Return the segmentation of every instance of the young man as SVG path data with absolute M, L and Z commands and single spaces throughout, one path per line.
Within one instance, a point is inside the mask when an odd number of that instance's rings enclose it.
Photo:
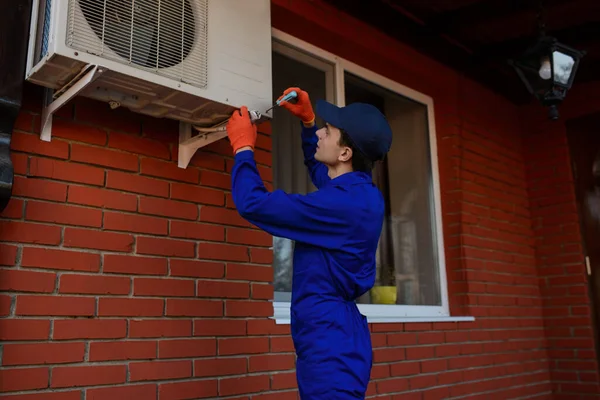
M 315 109 L 327 125 L 319 130 L 314 125 L 315 116 L 308 94 L 298 88 L 289 88 L 283 94 L 295 89 L 298 94 L 297 104 L 282 102 L 282 106 L 302 121 L 303 153 L 311 178 L 318 190 L 307 195 L 288 194 L 280 190 L 266 191 L 252 155 L 258 131 L 249 118 L 247 107 L 235 112 L 226 126 L 235 156 L 235 163 L 232 172 L 232 195 L 238 211 L 246 220 L 273 235 L 295 240 L 291 309 L 291 332 L 297 356 L 296 372 L 300 395 L 303 400 L 330 399 L 364 399 L 372 366 L 372 349 L 367 319 L 358 310 L 355 300 L 374 285 L 376 265 L 375 257 L 384 217 L 384 199 L 372 180 L 371 171 L 372 163 L 383 158 L 391 146 L 392 132 L 384 116 L 372 105 L 357 103 L 341 108 L 321 100 Z

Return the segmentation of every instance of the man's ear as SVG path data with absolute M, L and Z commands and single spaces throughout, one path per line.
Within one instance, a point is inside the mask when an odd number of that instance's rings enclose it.
M 343 162 L 347 162 L 351 160 L 353 153 L 352 149 L 350 147 L 346 146 L 344 146 L 341 152 L 339 158 L 338 156 L 339 161 Z

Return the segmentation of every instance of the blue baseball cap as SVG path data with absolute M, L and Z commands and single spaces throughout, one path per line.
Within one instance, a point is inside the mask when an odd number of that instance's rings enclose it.
M 316 114 L 326 122 L 335 127 L 346 132 L 355 146 L 371 161 L 377 161 L 383 159 L 390 149 L 392 140 L 392 133 L 391 128 L 385 116 L 374 105 L 363 103 L 352 103 L 342 108 L 323 100 L 318 100 L 316 104 Z

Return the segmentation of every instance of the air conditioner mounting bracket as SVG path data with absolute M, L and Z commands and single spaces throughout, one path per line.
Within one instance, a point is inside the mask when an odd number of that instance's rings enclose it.
M 197 150 L 203 147 L 226 137 L 227 137 L 227 132 L 224 125 L 213 129 L 199 129 L 194 127 L 189 123 L 181 121 L 179 126 L 178 168 L 186 169 Z M 195 129 L 201 132 L 197 135 L 192 137 L 192 133 Z
M 85 68 L 67 84 L 53 94 L 50 89 L 46 89 L 46 95 L 42 109 L 41 126 L 41 132 L 40 137 L 42 141 L 51 142 L 52 122 L 53 116 L 59 109 L 76 96 L 90 84 L 106 71 L 106 69 L 97 65 L 88 64 Z

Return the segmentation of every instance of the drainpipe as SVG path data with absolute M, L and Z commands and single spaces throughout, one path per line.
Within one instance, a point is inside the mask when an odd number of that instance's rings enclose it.
M 21 108 L 22 92 L 25 74 L 26 59 L 29 34 L 32 0 L 0 0 L 0 213 L 5 209 L 12 195 L 13 178 L 14 174 L 13 166 L 10 156 L 10 144 L 13 127 Z

